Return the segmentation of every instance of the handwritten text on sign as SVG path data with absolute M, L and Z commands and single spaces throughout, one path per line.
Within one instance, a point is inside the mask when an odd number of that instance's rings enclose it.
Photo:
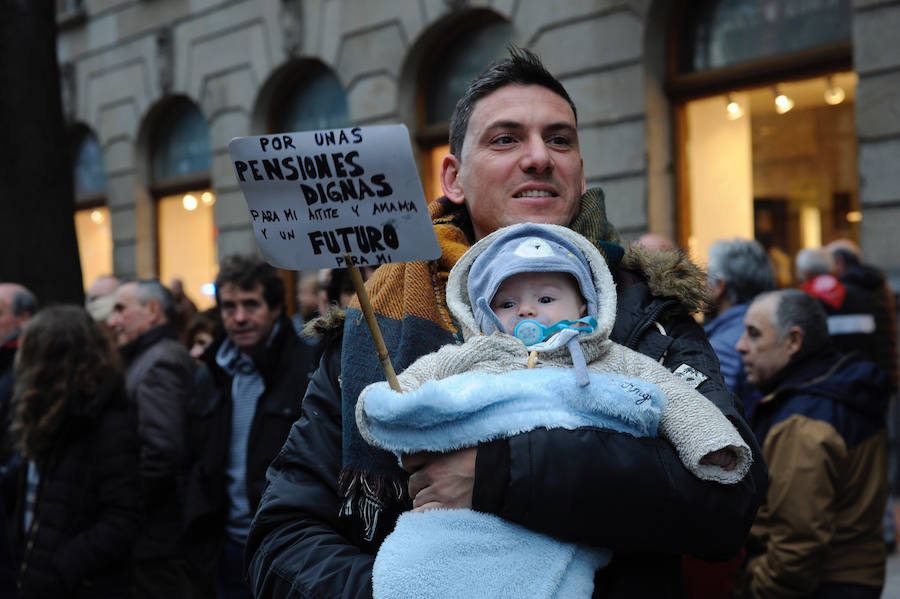
M 334 130 L 287 133 L 233 139 L 228 146 L 237 179 L 245 197 L 256 236 L 265 259 L 275 267 L 295 270 L 347 266 L 344 255 L 349 253 L 356 265 L 376 265 L 384 263 L 436 259 L 440 254 L 410 147 L 408 131 L 404 125 L 385 125 Z

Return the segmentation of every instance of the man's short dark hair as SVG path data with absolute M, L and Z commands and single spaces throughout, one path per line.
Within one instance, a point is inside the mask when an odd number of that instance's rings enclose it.
M 258 284 L 262 285 L 264 299 L 269 308 L 284 306 L 285 300 L 285 290 L 283 280 L 275 269 L 261 258 L 255 255 L 234 254 L 226 257 L 220 262 L 220 269 L 215 281 L 217 306 L 221 307 L 221 301 L 219 291 L 224 284 L 233 284 L 245 291 L 250 291 Z
M 37 300 L 33 293 L 27 289 L 22 288 L 12 294 L 11 303 L 12 314 L 17 317 L 27 312 L 29 315 L 33 315 L 38 311 L 39 305 Z
M 577 112 L 574 103 L 563 86 L 544 66 L 535 54 L 526 49 L 511 45 L 507 47 L 510 57 L 494 62 L 490 66 L 471 81 L 463 94 L 457 102 L 450 121 L 450 153 L 460 159 L 468 124 L 477 102 L 498 89 L 513 84 L 542 86 L 554 92 L 567 101 L 571 107 L 577 123 Z
M 731 305 L 738 305 L 750 302 L 759 294 L 775 288 L 774 270 L 764 248 L 757 241 L 736 238 L 729 241 L 718 241 L 711 245 L 708 251 L 709 258 L 707 268 L 708 278 L 711 283 L 722 281 L 725 285 L 724 296 Z
M 811 353 L 823 347 L 831 342 L 827 322 L 827 317 L 820 301 L 807 293 L 797 289 L 788 289 L 768 293 L 762 296 L 775 295 L 777 301 L 774 312 L 774 327 L 779 340 L 784 340 L 791 328 L 797 326 L 803 333 L 803 346 L 794 358 Z

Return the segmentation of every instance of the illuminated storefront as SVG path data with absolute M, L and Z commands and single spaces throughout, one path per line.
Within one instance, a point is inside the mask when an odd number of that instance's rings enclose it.
M 209 186 L 209 172 L 210 157 L 208 128 L 200 111 L 186 100 L 170 106 L 166 119 L 161 122 L 154 148 L 152 164 L 153 188 L 156 198 L 158 273 L 160 281 L 167 285 L 175 278 L 181 279 L 186 294 L 201 310 L 213 306 L 215 302 L 212 284 L 218 271 L 215 220 L 213 209 L 215 197 Z
M 105 197 L 107 182 L 103 165 L 102 150 L 95 136 L 87 129 L 78 129 L 74 136 L 76 140 L 74 152 L 73 178 L 76 199 L 75 226 L 84 290 L 100 276 L 108 275 L 113 272 L 112 258 L 113 254 L 110 211 L 105 204 Z
M 857 148 L 854 106 L 857 77 L 849 68 L 849 3 L 845 0 L 828 2 L 719 0 L 691 3 L 683 14 L 672 78 L 678 122 L 680 242 L 702 261 L 714 240 L 736 237 L 755 238 L 766 247 L 778 270 L 780 284 L 791 284 L 791 260 L 799 249 L 820 246 L 840 237 L 858 240 L 861 216 L 858 197 Z

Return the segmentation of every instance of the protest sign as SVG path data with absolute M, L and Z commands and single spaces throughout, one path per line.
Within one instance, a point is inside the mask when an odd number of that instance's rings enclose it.
M 263 256 L 272 265 L 282 269 L 348 268 L 347 257 L 357 266 L 435 259 L 441 254 L 431 223 L 423 191 L 411 150 L 408 131 L 404 124 L 376 126 L 234 138 L 228 146 L 236 177 L 245 197 L 255 234 Z

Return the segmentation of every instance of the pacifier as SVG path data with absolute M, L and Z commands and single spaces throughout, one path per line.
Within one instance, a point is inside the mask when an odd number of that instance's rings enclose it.
M 526 319 L 519 322 L 514 329 L 513 335 L 524 343 L 528 347 L 544 341 L 557 332 L 564 329 L 572 329 L 582 333 L 590 333 L 596 328 L 597 323 L 595 318 L 588 316 L 574 321 L 568 320 L 561 320 L 551 326 L 546 326 L 533 319 Z M 574 326 L 579 324 L 587 326 Z

